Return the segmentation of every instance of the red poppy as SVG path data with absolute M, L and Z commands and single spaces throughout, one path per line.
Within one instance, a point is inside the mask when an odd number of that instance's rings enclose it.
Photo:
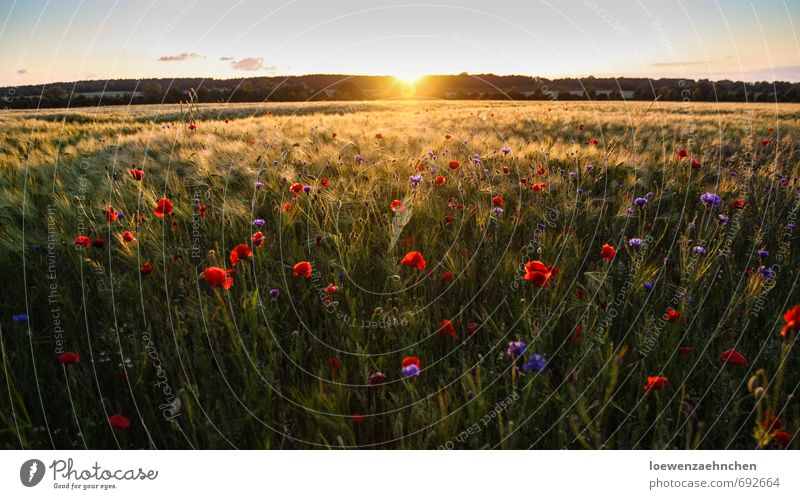
M 425 171 L 427 170 L 427 166 L 423 163 L 421 162 L 419 163 L 418 163 L 416 168 L 417 168 L 418 171 Z
M 238 262 L 243 259 L 250 258 L 252 254 L 251 248 L 244 244 L 239 244 L 232 250 L 229 256 L 229 259 L 232 267 L 235 267 Z
M 647 377 L 647 383 L 644 387 L 644 393 L 648 393 L 652 390 L 662 390 L 668 386 L 668 377 L 660 376 Z
M 573 343 L 578 344 L 580 343 L 580 341 L 582 334 L 582 329 L 580 325 L 576 325 L 575 329 L 573 331 L 572 335 L 572 339 Z
M 445 185 L 446 181 L 445 177 L 439 175 L 435 178 L 434 183 L 437 186 Z
M 425 260 L 421 252 L 416 251 L 411 251 L 402 258 L 400 263 L 408 267 L 414 267 L 420 270 L 424 270 L 427 268 Z
M 418 369 L 421 369 L 421 363 L 419 358 L 415 356 L 408 356 L 410 357 L 406 357 L 402 360 L 401 367 L 403 368 L 407 367 L 411 365 L 416 365 Z
M 446 134 L 445 135 L 445 139 L 448 140 L 452 138 L 452 135 L 448 133 Z
M 767 139 L 763 139 L 761 142 L 764 147 L 768 146 L 769 144 L 769 140 Z
M 788 310 L 784 315 L 785 326 L 781 330 L 781 335 L 784 336 L 789 332 L 793 331 L 797 331 L 800 327 L 800 305 L 795 305 L 792 309 Z
M 680 346 L 678 349 L 680 355 L 685 356 L 689 354 L 693 351 L 693 348 L 689 346 Z
M 702 164 L 695 160 L 692 160 L 691 163 L 691 168 L 696 169 L 697 169 L 701 168 Z
M 364 420 L 364 418 L 360 413 L 356 412 L 352 415 L 352 421 L 354 425 L 359 425 L 363 424 Z
M 558 273 L 558 269 L 554 266 L 548 266 L 537 260 L 527 262 L 524 267 L 525 271 L 524 279 L 541 288 L 545 288 L 549 286 L 549 282 L 550 278 Z
M 218 267 L 207 267 L 203 273 L 205 279 L 211 286 L 213 288 L 220 286 L 227 291 L 233 285 L 233 279 L 231 276 L 232 271 L 223 269 Z
M 376 133 L 375 135 L 376 139 L 380 140 L 380 139 L 384 138 L 383 137 L 381 133 Z
M 153 270 L 152 264 L 148 262 L 146 262 L 146 263 L 142 265 L 140 269 L 140 273 L 142 276 L 146 276 L 150 274 Z
M 251 240 L 252 244 L 256 247 L 261 247 L 264 243 L 266 238 L 265 237 L 260 231 L 258 231 L 251 236 Z
M 743 356 L 738 352 L 734 349 L 730 349 L 723 352 L 720 356 L 720 360 L 724 363 L 729 364 L 735 366 L 746 366 L 747 362 L 744 356 Z
M 598 145 L 599 143 L 599 141 L 595 138 L 593 138 L 588 141 L 589 146 L 590 145 Z
M 504 174 L 507 174 L 511 171 L 510 170 L 508 166 L 504 166 L 503 165 L 502 170 Z
M 685 149 L 680 149 L 677 153 L 678 158 L 683 159 L 689 156 L 689 155 Z
M 334 371 L 338 369 L 343 365 L 343 361 L 337 358 L 332 357 L 328 359 L 327 358 L 326 364 L 328 368 L 332 371 Z
M 130 230 L 127 230 L 123 232 L 122 237 L 123 241 L 127 243 L 133 242 L 137 240 L 136 239 L 134 235 Z
M 442 273 L 441 278 L 442 281 L 451 281 L 454 279 L 454 275 L 453 273 L 449 271 L 444 271 L 446 272 Z
M 547 184 L 543 182 L 542 183 L 538 183 L 532 184 L 531 188 L 532 192 L 539 192 L 546 191 L 547 189 Z
M 191 130 L 194 130 L 198 127 L 194 124 L 191 124 L 187 127 Z
M 173 206 L 170 200 L 166 197 L 162 197 L 157 203 L 154 213 L 158 218 L 162 218 L 165 216 L 171 215 L 173 211 Z
M 405 211 L 405 206 L 403 202 L 401 200 L 395 199 L 390 203 L 390 207 L 392 211 L 396 213 Z
M 454 170 L 458 168 L 460 166 L 460 162 L 456 160 L 451 160 L 448 164 L 449 168 Z
M 681 312 L 671 308 L 667 310 L 667 311 L 663 316 L 664 320 L 665 320 L 670 323 L 674 323 L 679 319 L 681 314 Z
M 779 417 L 767 412 L 764 416 L 764 420 L 761 424 L 761 427 L 765 430 L 770 432 L 781 429 L 783 426 L 783 420 Z
M 369 376 L 368 381 L 368 385 L 375 387 L 380 385 L 386 382 L 386 375 L 381 372 L 376 372 Z
M 773 432 L 773 436 L 777 444 L 781 446 L 785 446 L 791 442 L 793 438 L 792 434 L 782 430 L 778 430 Z
M 742 200 L 734 200 L 733 202 L 732 200 L 731 206 L 736 209 L 743 209 L 745 206 L 745 202 Z
M 583 299 L 585 296 L 585 291 L 581 288 L 577 288 L 576 291 L 576 297 L 579 299 Z
M 438 327 L 437 331 L 441 334 L 445 334 L 457 340 L 458 336 L 456 331 L 451 321 L 447 319 L 444 319 L 438 323 Z
M 329 187 L 330 183 L 328 178 L 321 178 L 321 180 L 320 181 L 323 188 L 325 187 Z
M 448 214 L 448 215 L 445 216 L 445 223 L 448 224 L 452 223 L 454 221 L 454 217 L 453 216 Z
M 768 128 L 768 133 L 771 133 L 775 130 L 771 127 Z
M 105 212 L 107 219 L 108 223 L 114 222 L 118 219 L 118 215 L 117 213 L 111 205 L 110 205 L 106 207 Z
M 93 247 L 101 249 L 104 248 L 105 242 L 102 238 L 98 237 L 93 240 L 92 245 Z
M 338 293 L 339 289 L 339 287 L 331 283 L 327 286 L 324 289 L 325 292 L 330 295 Z
M 120 414 L 116 414 L 108 417 L 108 422 L 114 429 L 119 430 L 124 430 L 130 428 L 130 420 L 126 417 Z
M 293 194 L 293 197 L 296 198 L 299 192 L 303 191 L 303 184 L 298 182 L 299 183 L 294 183 L 290 186 L 290 190 Z
M 614 257 L 617 251 L 611 245 L 607 244 L 603 244 L 600 252 L 603 259 L 607 261 L 611 261 Z
M 76 237 L 75 242 L 74 241 L 75 246 L 91 247 L 92 243 L 88 236 L 82 235 Z
M 206 208 L 204 204 L 199 204 L 197 207 L 197 212 L 203 221 L 206 217 Z
M 293 277 L 302 276 L 306 278 L 310 278 L 312 273 L 312 268 L 311 264 L 307 261 L 301 261 L 293 266 Z
M 478 323 L 470 322 L 472 323 L 468 323 L 466 327 L 467 333 L 470 336 L 476 333 L 480 326 Z
M 134 180 L 139 181 L 143 180 L 145 173 L 141 168 L 135 167 L 129 170 L 129 174 L 131 175 Z
M 283 204 L 281 209 L 282 209 L 283 212 L 291 212 L 293 208 L 293 204 L 288 202 Z
M 66 365 L 80 363 L 80 355 L 74 352 L 68 351 L 59 355 L 58 358 L 61 364 Z
M 504 202 L 503 198 L 498 195 L 492 198 L 492 204 L 497 207 L 502 207 L 504 206 Z

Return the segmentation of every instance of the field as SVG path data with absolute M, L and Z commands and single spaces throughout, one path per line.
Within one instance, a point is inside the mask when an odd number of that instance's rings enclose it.
M 800 319 L 798 284 L 800 260 L 796 225 L 800 198 L 800 105 L 754 104 L 398 101 L 394 102 L 163 106 L 0 113 L 0 269 L 4 276 L 0 306 L 0 444 L 7 448 L 219 448 L 588 449 L 799 448 L 800 408 L 797 398 L 800 368 L 795 342 Z

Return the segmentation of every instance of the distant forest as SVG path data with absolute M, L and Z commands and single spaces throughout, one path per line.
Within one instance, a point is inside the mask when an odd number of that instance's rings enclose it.
M 125 79 L 70 82 L 0 88 L 6 109 L 19 108 L 82 107 L 87 106 L 172 103 L 185 102 L 191 99 L 202 103 L 397 99 L 401 98 L 419 98 L 469 100 L 653 100 L 657 98 L 664 101 L 794 102 L 800 102 L 800 83 L 784 82 L 758 82 L 631 78 L 571 78 L 549 79 L 526 76 L 499 76 L 491 74 L 463 74 L 457 75 L 427 76 L 412 85 L 387 76 L 309 75 L 281 77 L 260 77 L 226 80 L 197 78 Z

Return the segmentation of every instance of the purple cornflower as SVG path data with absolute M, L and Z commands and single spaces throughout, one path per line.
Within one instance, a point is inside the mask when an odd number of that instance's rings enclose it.
M 728 223 L 729 219 L 728 215 L 720 214 L 718 216 L 720 224 L 724 225 Z
M 523 370 L 527 372 L 542 372 L 546 366 L 547 362 L 544 356 L 539 354 L 532 354 L 527 360 L 523 366 Z
M 585 191 L 581 188 L 578 188 L 577 190 L 577 194 L 580 195 L 584 194 Z
M 280 291 L 276 288 L 272 288 L 274 289 L 270 290 L 270 295 L 272 298 L 276 298 L 280 296 Z
M 757 251 L 760 258 L 767 258 L 769 255 L 768 251 L 762 249 L 762 250 Z
M 716 193 L 706 192 L 700 196 L 700 200 L 707 206 L 711 206 L 715 207 L 720 204 L 720 198 Z
M 260 228 L 264 227 L 266 224 L 265 220 L 263 219 L 254 219 L 252 222 L 253 226 Z
M 14 314 L 12 317 L 13 320 L 18 323 L 24 323 L 29 321 L 29 317 L 27 314 L 21 313 L 23 314 Z
M 494 206 L 493 208 L 492 206 L 492 211 L 495 216 L 499 216 L 500 215 L 504 212 L 503 208 L 502 208 L 498 206 Z
M 524 342 L 518 341 L 510 341 L 508 344 L 507 354 L 512 358 L 516 358 L 524 354 L 527 348 Z
M 592 171 L 594 167 L 593 165 L 589 164 L 590 165 L 586 165 L 585 167 L 587 171 Z
M 632 216 L 634 213 L 634 209 L 632 207 L 628 207 L 626 210 L 626 214 L 629 216 Z
M 402 368 L 402 372 L 405 377 L 411 377 L 416 376 L 418 375 L 420 371 L 419 367 L 415 364 L 410 364 L 407 366 Z
M 304 192 L 306 193 L 310 193 L 312 189 L 313 188 L 309 185 L 307 185 L 303 187 Z
M 766 280 L 770 280 L 774 278 L 776 274 L 774 270 L 770 267 L 766 266 L 759 266 L 759 271 L 764 279 Z
M 511 151 L 511 150 L 508 146 L 502 148 L 502 151 L 504 154 L 505 155 L 509 154 Z
M 262 182 L 258 181 L 255 184 L 256 189 L 258 190 L 262 189 L 264 184 Z
M 355 159 L 356 163 L 360 164 L 366 161 L 364 157 L 360 154 L 356 154 L 355 157 Z
M 634 204 L 639 207 L 642 207 L 647 205 L 648 201 L 649 200 L 645 197 L 639 197 L 634 200 Z
M 648 282 L 644 282 L 643 286 L 646 292 L 650 292 L 653 288 L 654 287 L 652 283 Z
M 630 238 L 628 241 L 628 245 L 633 248 L 635 249 L 639 249 L 641 247 L 643 243 L 642 239 L 638 238 Z
M 410 185 L 411 183 L 412 190 L 416 191 L 416 188 L 423 182 L 423 178 L 422 175 L 413 175 L 409 177 Z
M 698 254 L 704 254 L 706 253 L 706 249 L 704 247 L 700 246 L 696 246 L 692 248 L 692 251 Z

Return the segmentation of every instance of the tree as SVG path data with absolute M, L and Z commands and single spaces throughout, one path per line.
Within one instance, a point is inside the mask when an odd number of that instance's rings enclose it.
M 155 82 L 148 82 L 143 86 L 142 91 L 146 103 L 160 103 L 164 97 L 163 88 L 159 83 Z

